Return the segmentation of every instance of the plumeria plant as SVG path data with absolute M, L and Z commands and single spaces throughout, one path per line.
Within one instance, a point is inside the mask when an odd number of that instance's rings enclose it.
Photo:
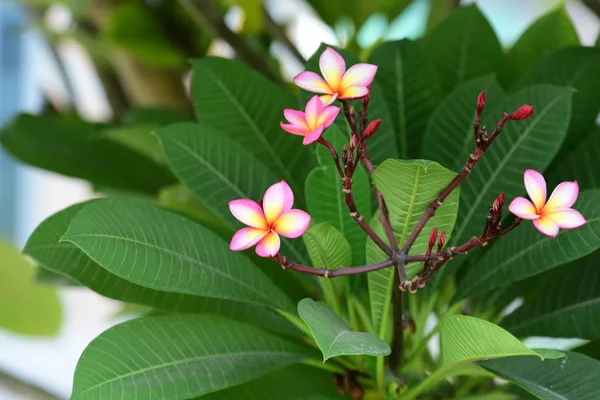
M 135 317 L 104 332 L 85 349 L 75 371 L 72 399 L 259 399 L 264 400 L 403 399 L 512 400 L 533 398 L 587 400 L 600 399 L 599 323 L 600 197 L 597 115 L 600 111 L 600 76 L 591 66 L 600 63 L 600 49 L 546 42 L 540 50 L 540 32 L 553 32 L 566 15 L 562 9 L 536 22 L 507 53 L 501 49 L 491 27 L 475 6 L 461 7 L 419 41 L 386 42 L 364 52 L 362 61 L 349 51 L 322 44 L 288 90 L 236 61 L 210 57 L 194 61 L 190 93 L 197 120 L 164 110 L 137 110 L 119 127 L 90 124 L 74 118 L 19 116 L 0 133 L 0 141 L 9 152 L 27 163 L 90 181 L 105 197 L 76 204 L 49 217 L 33 233 L 22 251 L 39 265 L 43 281 L 56 283 L 58 275 L 110 298 L 143 306 Z M 570 345 L 531 337 L 572 338 Z M 54 134 L 66 147 L 49 146 Z

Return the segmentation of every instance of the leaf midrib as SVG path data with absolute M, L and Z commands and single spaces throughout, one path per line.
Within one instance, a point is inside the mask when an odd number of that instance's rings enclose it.
M 271 351 L 267 352 L 263 351 L 255 351 L 253 352 L 249 351 L 247 352 L 231 353 L 215 355 L 200 356 L 163 363 L 150 367 L 136 370 L 99 383 L 81 392 L 74 394 L 75 399 L 76 398 L 97 388 L 128 377 L 159 369 L 177 365 L 205 360 L 211 360 L 224 358 L 225 359 L 232 357 L 248 357 L 257 355 L 262 356 L 266 355 L 269 356 L 299 356 L 299 354 L 293 353 L 279 352 Z
M 205 70 L 210 76 L 218 87 L 222 90 L 225 95 L 236 108 L 249 125 L 255 135 L 269 154 L 281 172 L 289 182 L 295 182 L 291 175 L 279 157 L 276 150 L 270 145 L 270 143 L 255 122 L 239 102 L 233 93 L 231 93 L 227 87 L 209 67 L 205 66 Z
M 484 196 L 486 196 L 490 187 L 495 181 L 501 170 L 507 165 L 508 161 L 513 154 L 520 146 L 522 142 L 526 140 L 543 117 L 558 101 L 562 100 L 563 96 L 558 96 L 544 108 L 527 128 L 523 134 L 514 142 L 512 147 L 506 152 L 504 156 L 493 171 L 490 177 L 487 178 L 483 186 L 478 192 L 477 196 L 470 206 L 467 213 L 464 218 L 464 221 L 459 230 L 453 236 L 458 240 L 460 240 L 465 230 L 469 224 Z
M 242 280 L 236 280 L 219 269 L 184 255 L 153 244 L 134 239 L 105 234 L 95 234 L 91 233 L 83 234 L 68 234 L 68 231 L 61 240 L 73 241 L 71 240 L 78 237 L 100 237 L 124 241 L 148 247 L 169 254 L 178 258 L 181 260 L 190 262 L 192 264 L 207 268 L 212 272 L 225 278 L 230 281 L 240 285 L 245 288 L 258 295 L 258 297 L 266 301 L 266 303 L 253 303 L 261 306 L 265 306 L 265 304 L 274 305 L 270 299 L 261 292 L 257 290 L 251 285 Z M 178 292 L 198 296 L 199 294 L 195 292 L 187 290 L 183 290 Z M 125 276 L 119 272 L 115 271 L 115 275 L 119 276 L 126 280 Z M 91 254 L 87 251 L 79 248 L 91 258 L 93 259 Z M 202 296 L 211 297 L 203 294 Z M 141 283 L 138 283 L 142 286 L 145 286 Z

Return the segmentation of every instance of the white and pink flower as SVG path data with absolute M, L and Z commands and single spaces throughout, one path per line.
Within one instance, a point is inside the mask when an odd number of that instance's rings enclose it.
M 318 96 L 314 96 L 307 104 L 304 112 L 298 110 L 288 109 L 284 109 L 284 115 L 289 123 L 286 124 L 281 121 L 280 125 L 284 130 L 292 134 L 297 135 L 304 136 L 303 144 L 307 145 L 316 141 L 322 136 L 324 130 L 332 124 L 340 111 L 340 107 L 328 106 L 324 106 Z

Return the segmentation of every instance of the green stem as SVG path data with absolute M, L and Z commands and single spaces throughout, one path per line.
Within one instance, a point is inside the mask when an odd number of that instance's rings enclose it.
M 342 368 L 334 364 L 330 363 L 324 363 L 320 361 L 311 359 L 309 359 L 302 362 L 303 364 L 311 366 L 330 372 L 338 374 L 345 374 L 345 370 Z

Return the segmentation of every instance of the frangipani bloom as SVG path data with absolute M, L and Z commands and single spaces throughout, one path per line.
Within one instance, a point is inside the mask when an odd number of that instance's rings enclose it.
M 347 100 L 361 98 L 367 96 L 370 91 L 370 86 L 377 71 L 377 66 L 365 63 L 360 63 L 351 67 L 346 71 L 345 61 L 339 53 L 328 47 L 320 56 L 319 65 L 323 78 L 314 72 L 309 71 L 305 71 L 299 74 L 294 78 L 294 82 L 300 87 L 310 92 L 324 94 L 321 98 L 324 104 L 329 104 L 337 98 L 343 100 Z
M 559 229 L 571 229 L 579 227 L 586 223 L 585 218 L 577 211 L 570 208 L 577 199 L 579 190 L 577 182 L 562 182 L 556 187 L 548 200 L 546 201 L 547 196 L 545 179 L 539 172 L 532 170 L 526 170 L 524 176 L 524 181 L 527 192 L 532 201 L 519 196 L 513 200 L 509 206 L 509 210 L 518 217 L 528 220 L 532 220 L 535 227 L 542 233 L 550 237 L 555 237 L 558 233 Z
M 332 106 L 324 106 L 318 96 L 314 96 L 307 104 L 304 112 L 298 110 L 288 109 L 284 109 L 284 115 L 288 121 L 288 124 L 280 123 L 282 129 L 292 134 L 304 136 L 303 144 L 307 145 L 319 139 L 323 133 L 324 129 L 328 127 L 333 123 L 339 112 L 340 108 Z
M 292 209 L 294 198 L 293 192 L 287 183 L 283 180 L 267 188 L 262 203 L 262 207 L 255 201 L 248 199 L 241 199 L 230 201 L 229 206 L 230 210 L 236 219 L 249 226 L 236 231 L 231 241 L 230 249 L 234 251 L 241 251 L 256 245 L 256 253 L 262 257 L 272 257 L 278 253 L 280 246 L 280 240 L 279 235 L 289 238 L 296 238 L 302 235 L 307 229 L 311 219 L 307 212 L 297 209 Z

